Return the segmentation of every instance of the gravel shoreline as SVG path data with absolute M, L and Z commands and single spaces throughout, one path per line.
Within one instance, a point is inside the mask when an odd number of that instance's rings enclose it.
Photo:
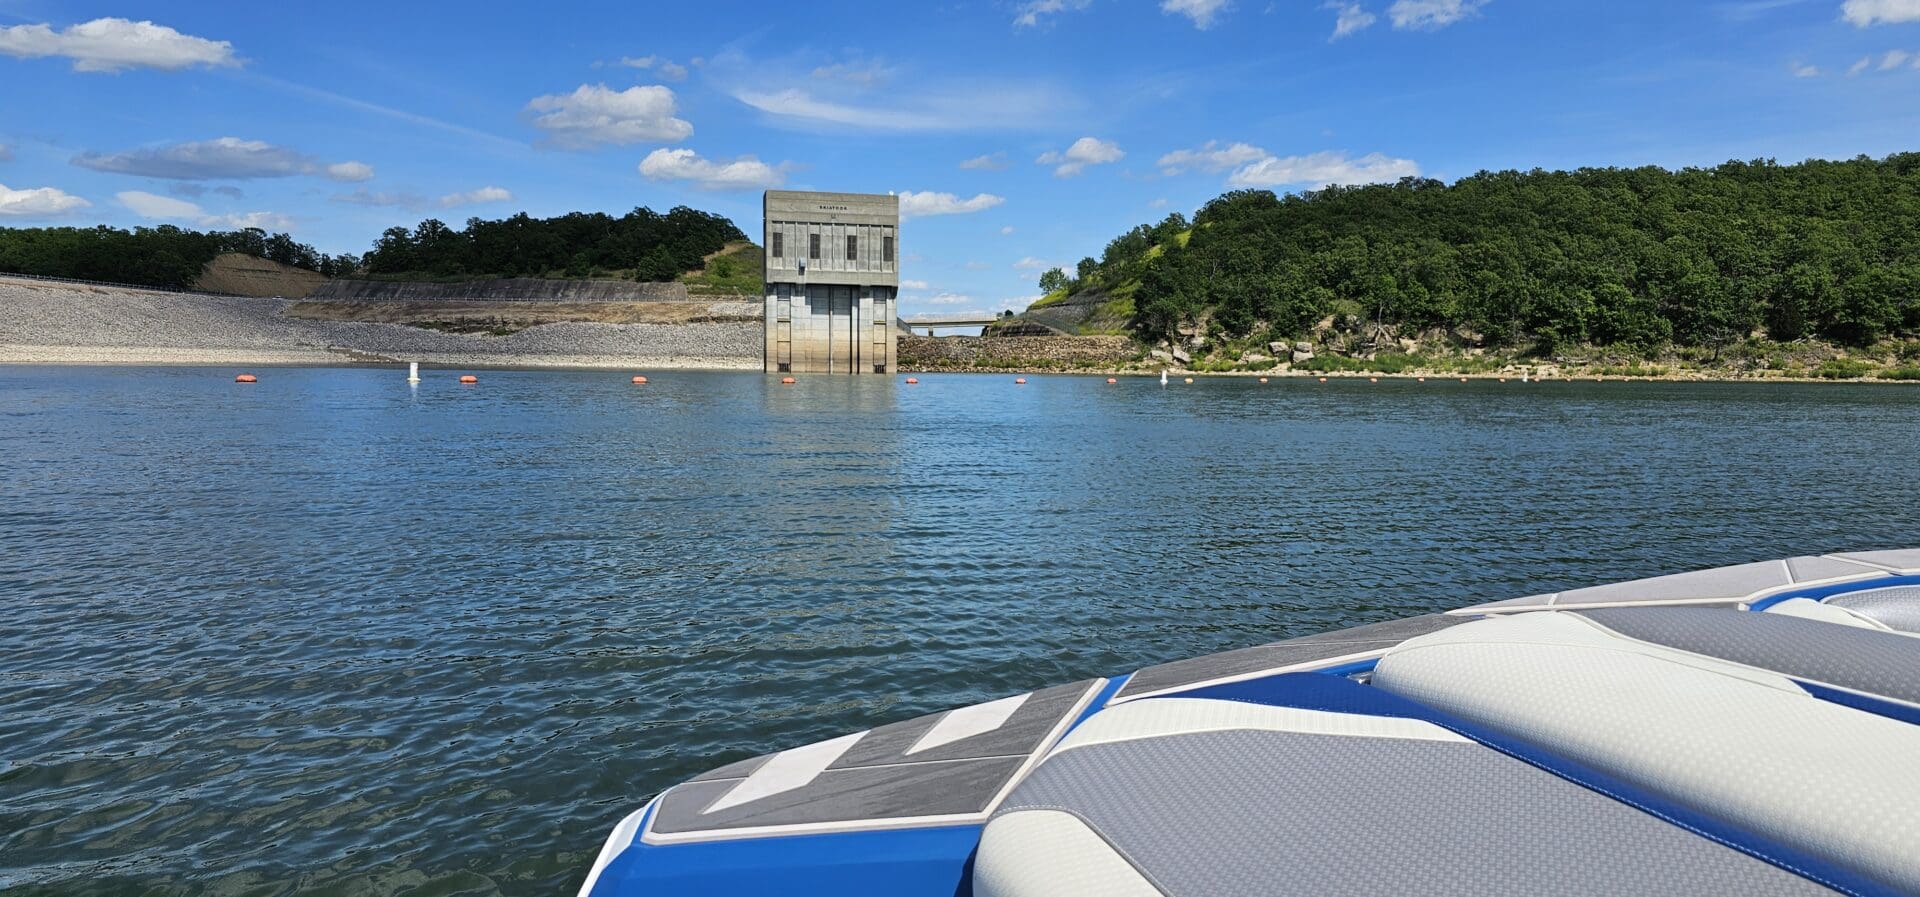
M 496 367 L 626 367 L 759 370 L 764 327 L 756 322 L 665 324 L 552 323 L 502 336 L 450 333 L 394 324 L 302 320 L 285 316 L 290 300 L 181 294 L 0 279 L 0 363 L 41 364 L 345 364 L 418 362 Z

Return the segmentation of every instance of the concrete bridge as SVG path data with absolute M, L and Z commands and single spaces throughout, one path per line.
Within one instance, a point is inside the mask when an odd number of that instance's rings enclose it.
M 928 336 L 934 335 L 934 329 L 978 326 L 985 327 L 1000 319 L 999 315 L 988 314 L 984 315 L 964 315 L 941 317 L 922 316 L 909 320 L 900 318 L 898 326 L 909 332 L 924 330 Z

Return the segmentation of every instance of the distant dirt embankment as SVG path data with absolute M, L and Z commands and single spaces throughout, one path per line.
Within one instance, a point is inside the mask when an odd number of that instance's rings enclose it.
M 506 334 L 550 323 L 648 324 L 760 323 L 763 313 L 760 304 L 748 301 L 625 301 L 603 302 L 553 301 L 377 300 L 312 299 L 291 304 L 285 312 L 288 317 L 305 320 L 401 324 L 448 332 Z
M 648 283 L 618 280 L 557 280 L 522 278 L 497 279 L 443 283 L 439 282 L 389 281 L 342 279 L 329 281 L 304 297 L 319 300 L 420 301 L 549 302 L 658 302 L 687 301 L 687 285 L 682 283 Z
M 256 297 L 282 297 L 292 299 L 304 298 L 328 283 L 328 279 L 319 273 L 243 253 L 231 252 L 217 255 L 205 266 L 193 285 L 193 289 L 204 292 Z

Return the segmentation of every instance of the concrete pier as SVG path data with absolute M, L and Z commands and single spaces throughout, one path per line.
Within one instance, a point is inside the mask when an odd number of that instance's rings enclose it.
M 764 195 L 765 307 L 765 371 L 772 373 L 894 373 L 897 368 L 897 298 L 899 279 L 898 198 L 891 195 L 771 191 Z

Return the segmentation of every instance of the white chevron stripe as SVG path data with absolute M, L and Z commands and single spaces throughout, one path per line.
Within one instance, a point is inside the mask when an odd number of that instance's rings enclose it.
M 702 812 L 711 813 L 803 787 L 810 783 L 865 735 L 865 731 L 831 740 L 787 750 L 776 754 Z
M 910 755 L 998 729 L 1028 700 L 1030 693 L 949 711 L 912 746 L 904 754 Z

